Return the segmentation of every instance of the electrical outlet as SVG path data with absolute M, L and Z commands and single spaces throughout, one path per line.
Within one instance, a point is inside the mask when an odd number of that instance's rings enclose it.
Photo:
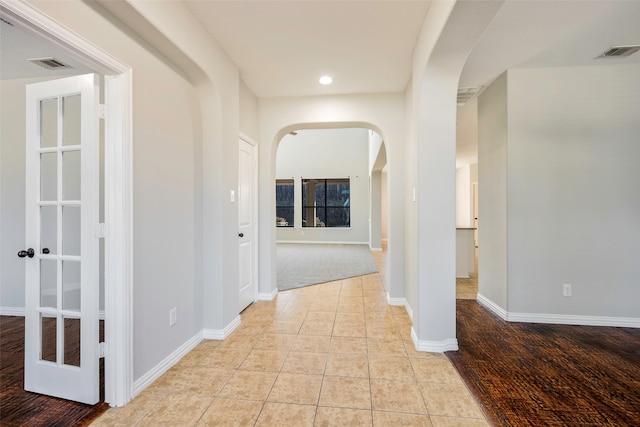
M 170 310 L 170 327 L 175 325 L 177 322 L 177 308 L 174 308 Z
M 567 297 L 571 297 L 572 295 L 572 285 L 570 284 L 563 284 L 563 296 Z

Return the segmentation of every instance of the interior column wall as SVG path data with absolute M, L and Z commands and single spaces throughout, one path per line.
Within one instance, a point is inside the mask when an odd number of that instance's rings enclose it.
M 410 198 L 413 212 L 410 218 L 415 224 L 418 237 L 411 249 L 417 251 L 417 263 L 411 266 L 409 286 L 414 288 L 410 293 L 417 299 L 409 301 L 414 318 L 412 336 L 418 349 L 428 351 L 457 350 L 456 330 L 455 277 L 455 180 L 457 92 L 459 77 L 467 57 L 479 37 L 501 6 L 501 2 L 436 2 L 431 6 L 422 28 L 414 54 L 414 59 L 411 101 L 412 112 L 410 125 L 412 132 L 408 152 L 415 155 L 410 173 L 413 180 Z

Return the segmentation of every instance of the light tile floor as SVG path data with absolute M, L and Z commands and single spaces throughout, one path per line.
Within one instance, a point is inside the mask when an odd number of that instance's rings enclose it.
M 478 291 L 478 279 L 473 277 L 469 278 L 456 278 L 456 299 L 467 299 L 476 300 Z
M 224 341 L 204 341 L 125 407 L 108 409 L 92 426 L 436 426 L 489 426 L 482 412 L 449 360 L 442 354 L 416 352 L 410 336 L 411 321 L 403 307 L 388 306 L 379 273 L 282 292 L 273 301 L 255 303 L 241 314 L 242 324 Z

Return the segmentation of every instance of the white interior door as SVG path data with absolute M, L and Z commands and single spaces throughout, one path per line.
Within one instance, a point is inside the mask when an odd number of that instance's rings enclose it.
M 91 74 L 28 85 L 26 93 L 26 248 L 18 254 L 25 259 L 26 282 L 25 297 L 25 390 L 95 405 L 99 399 L 99 295 L 98 276 L 99 246 L 95 231 L 98 224 L 99 202 L 98 111 L 98 76 Z
M 238 188 L 239 240 L 239 295 L 240 311 L 244 310 L 247 306 L 256 300 L 257 294 L 257 235 L 256 231 L 257 213 L 257 170 L 256 147 L 241 139 L 239 139 L 239 177 Z

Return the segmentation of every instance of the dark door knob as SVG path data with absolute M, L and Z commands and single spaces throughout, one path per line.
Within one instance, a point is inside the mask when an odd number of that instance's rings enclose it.
M 42 251 L 43 254 L 49 254 L 50 252 L 51 251 L 47 248 L 43 248 Z
M 240 238 L 244 237 L 244 234 L 243 233 L 239 233 L 238 235 Z
M 22 250 L 18 252 L 18 257 L 23 258 L 28 256 L 29 258 L 33 258 L 35 254 L 35 252 L 33 248 L 29 248 L 28 250 Z

